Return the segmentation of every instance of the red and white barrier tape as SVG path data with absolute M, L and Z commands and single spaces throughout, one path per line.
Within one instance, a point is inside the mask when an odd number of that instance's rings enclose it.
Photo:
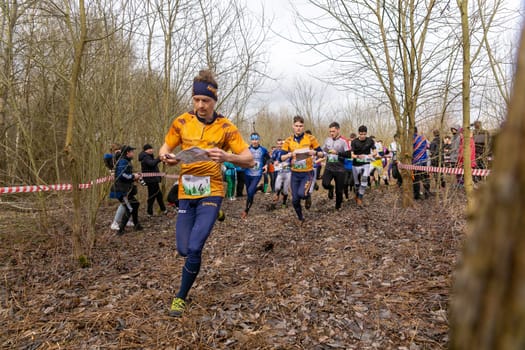
M 463 175 L 464 173 L 463 168 L 450 168 L 440 167 L 426 166 L 408 165 L 398 162 L 398 166 L 400 169 L 413 170 L 423 171 L 427 172 L 440 173 L 448 174 Z M 472 176 L 488 176 L 490 173 L 490 169 L 472 169 Z
M 32 185 L 22 186 L 0 187 L 0 194 L 25 193 L 36 192 L 59 191 L 65 191 L 72 190 L 73 187 L 72 184 L 54 184 L 50 185 Z M 114 177 L 112 176 L 106 176 L 87 183 L 80 184 L 77 186 L 81 189 L 86 189 L 90 188 L 94 185 L 108 182 L 113 181 Z M 155 177 L 157 176 L 169 178 L 178 178 L 178 174 L 154 173 L 143 173 L 141 177 Z

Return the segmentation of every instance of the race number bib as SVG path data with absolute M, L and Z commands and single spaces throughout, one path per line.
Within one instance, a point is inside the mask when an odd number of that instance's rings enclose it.
M 366 158 L 358 158 L 354 159 L 356 160 L 356 162 L 365 164 L 366 163 L 370 163 L 370 159 L 368 157 Z
M 203 176 L 183 175 L 182 180 L 183 190 L 186 195 L 193 196 L 206 196 L 211 194 L 211 184 L 209 176 Z
M 327 157 L 327 162 L 332 163 L 338 162 L 338 155 L 336 154 L 328 154 Z
M 307 167 L 306 159 L 302 159 L 304 160 L 295 161 L 293 164 L 293 168 L 296 169 L 306 169 Z

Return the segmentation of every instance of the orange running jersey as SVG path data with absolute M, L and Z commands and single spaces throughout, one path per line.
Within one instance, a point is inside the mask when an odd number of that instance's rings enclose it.
M 281 149 L 288 152 L 292 152 L 299 149 L 310 149 L 310 150 L 319 148 L 320 146 L 316 138 L 312 135 L 304 133 L 300 141 L 299 142 L 295 141 L 294 134 L 286 139 Z M 291 170 L 295 172 L 307 172 L 313 170 L 313 158 L 310 156 L 305 159 L 301 160 L 297 160 L 295 156 L 291 159 Z
M 196 146 L 204 149 L 208 149 L 216 147 L 227 151 L 231 150 L 234 154 L 238 154 L 248 148 L 248 144 L 243 139 L 237 127 L 222 115 L 218 115 L 214 121 L 210 124 L 205 124 L 198 119 L 195 114 L 187 112 L 175 118 L 168 132 L 165 137 L 165 143 L 170 147 L 174 148 L 180 145 L 183 150 Z M 188 164 L 182 163 L 179 181 L 179 199 L 193 199 L 211 196 L 224 196 L 224 188 L 222 179 L 221 164 L 213 161 L 202 161 Z M 191 191 L 196 185 L 200 189 L 197 191 Z

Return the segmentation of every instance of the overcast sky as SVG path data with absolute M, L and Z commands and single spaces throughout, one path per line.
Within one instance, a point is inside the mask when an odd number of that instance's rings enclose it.
M 283 91 L 291 88 L 292 80 L 297 76 L 307 77 L 323 70 L 323 67 L 312 67 L 317 58 L 311 53 L 306 51 L 305 48 L 291 43 L 283 38 L 293 38 L 296 30 L 294 24 L 293 10 L 289 2 L 285 0 L 261 0 L 259 1 L 247 1 L 249 8 L 254 12 L 260 14 L 264 11 L 265 17 L 273 19 L 270 36 L 268 61 L 268 72 L 270 76 L 276 78 L 277 82 L 269 82 L 266 88 L 269 93 L 262 96 L 256 103 L 270 103 L 271 110 L 278 110 L 281 105 L 287 105 L 286 97 Z M 300 6 L 305 3 L 303 0 L 294 1 L 295 6 Z M 307 9 L 306 5 L 301 8 Z
M 268 93 L 261 96 L 254 101 L 255 109 L 266 103 L 270 105 L 271 110 L 278 111 L 280 107 L 288 104 L 283 90 L 290 90 L 294 76 L 300 75 L 305 77 L 319 73 L 328 68 L 324 67 L 304 67 L 315 63 L 317 58 L 312 53 L 305 51 L 304 47 L 293 44 L 275 34 L 272 33 L 270 45 L 268 45 L 269 53 L 268 73 L 273 77 L 278 78 L 278 81 L 267 85 L 266 89 Z M 273 18 L 272 31 L 286 37 L 294 37 L 295 30 L 293 12 L 289 1 L 285 0 L 267 0 L 251 1 L 246 0 L 247 4 L 251 11 L 261 15 L 264 8 L 266 18 Z M 506 6 L 510 8 L 523 9 L 523 3 L 519 0 L 505 0 Z M 308 13 L 308 7 L 303 5 L 307 2 L 303 0 L 292 0 L 294 5 L 299 7 L 309 15 L 313 13 Z M 343 94 L 333 89 L 328 88 L 328 95 L 335 99 L 344 99 Z M 520 23 L 516 23 L 517 29 Z

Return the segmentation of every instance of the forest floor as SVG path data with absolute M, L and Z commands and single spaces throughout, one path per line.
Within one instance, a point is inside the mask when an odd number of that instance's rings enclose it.
M 97 237 L 90 268 L 79 268 L 71 258 L 70 211 L 66 209 L 54 213 L 52 228 L 44 234 L 38 231 L 38 214 L 16 211 L 4 206 L 0 212 L 0 349 L 367 349 L 386 349 L 409 350 L 446 348 L 449 340 L 447 315 L 453 271 L 463 243 L 465 198 L 461 193 L 449 192 L 446 200 L 434 198 L 416 202 L 413 208 L 401 209 L 397 186 L 367 189 L 363 208 L 357 208 L 353 200 L 344 201 L 342 210 L 336 212 L 324 189 L 314 192 L 312 209 L 306 211 L 306 223 L 298 227 L 292 207 L 269 210 L 272 196 L 258 193 L 248 219 L 239 219 L 245 199 L 223 202 L 226 220 L 217 223 L 205 247 L 201 271 L 191 292 L 189 306 L 183 318 L 170 318 L 167 313 L 172 298 L 178 289 L 183 259 L 176 254 L 174 239 L 175 214 L 146 219 L 144 204 L 140 207 L 144 231 L 136 232 L 128 228 L 126 235 L 118 236 L 109 227 L 117 203 L 108 201 L 100 211 L 96 231 Z

